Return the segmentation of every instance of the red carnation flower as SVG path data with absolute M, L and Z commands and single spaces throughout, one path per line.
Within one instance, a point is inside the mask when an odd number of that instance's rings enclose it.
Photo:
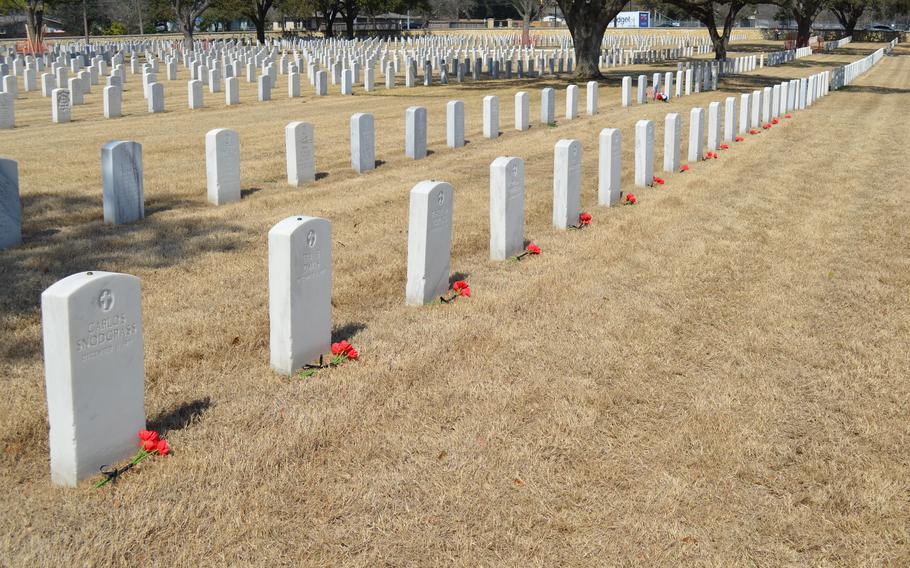
M 349 359 L 354 360 L 358 359 L 359 355 L 358 351 L 352 346 L 349 345 L 347 350 L 345 352 L 346 355 Z
M 680 172 L 684 172 L 689 171 L 689 165 L 687 164 L 683 164 L 681 167 Z
M 346 352 L 351 346 L 345 339 L 340 342 L 331 344 L 331 351 L 333 355 L 339 355 Z
M 627 204 L 631 204 L 634 205 L 637 201 L 636 197 L 634 196 L 635 195 L 630 193 L 626 195 L 626 200 Z
M 530 243 L 527 248 L 528 252 L 535 255 L 540 255 L 541 251 L 540 247 L 535 244 L 531 243 Z
M 168 455 L 169 451 L 169 445 L 165 439 L 160 439 L 157 443 L 155 448 L 158 452 L 159 455 L 164 456 Z
M 589 213 L 585 212 L 582 212 L 579 217 L 579 221 L 580 225 L 589 225 L 591 221 L 592 217 Z
M 758 130 L 753 128 L 754 129 L 750 129 L 749 133 L 752 135 L 760 134 Z
M 467 282 L 463 280 L 458 280 L 453 285 L 453 290 L 461 296 L 470 297 L 471 293 L 470 288 Z
M 779 120 L 777 118 L 773 118 L 771 122 L 773 125 L 779 124 Z
M 725 150 L 729 149 L 729 145 L 725 143 L 720 145 L 720 149 Z
M 159 436 L 157 432 L 148 430 L 140 430 L 138 434 L 141 442 L 151 441 L 156 444 L 159 439 Z
M 666 182 L 662 178 L 655 176 L 653 178 L 654 183 L 661 185 L 662 185 Z
M 788 114 L 785 115 L 784 118 L 789 119 L 793 118 L 792 117 L 792 115 L 788 113 Z
M 736 142 L 740 142 L 744 141 L 744 138 L 741 136 L 737 136 L 735 139 Z

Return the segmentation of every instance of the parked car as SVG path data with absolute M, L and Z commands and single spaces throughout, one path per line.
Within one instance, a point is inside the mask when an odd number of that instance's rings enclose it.
M 680 27 L 680 23 L 677 21 L 667 21 L 658 25 L 657 27 Z
M 880 24 L 876 24 L 865 28 L 870 31 L 879 31 L 894 32 L 899 31 L 892 26 L 888 25 Z

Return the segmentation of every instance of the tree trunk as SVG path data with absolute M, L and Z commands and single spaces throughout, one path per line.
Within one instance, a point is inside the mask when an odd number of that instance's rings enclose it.
M 521 46 L 529 46 L 531 42 L 530 41 L 530 20 L 531 15 L 529 11 L 523 14 L 522 25 Z
M 600 71 L 601 44 L 605 30 L 606 25 L 593 25 L 589 22 L 576 22 L 569 27 L 574 43 L 576 62 L 574 77 L 581 80 L 595 80 L 603 77 Z
M 334 25 L 335 15 L 328 12 L 324 12 L 325 29 L 324 34 L 324 38 L 330 38 L 334 37 L 334 31 L 333 27 Z
M 260 20 L 256 19 L 254 22 L 256 29 L 257 41 L 261 44 L 265 44 L 265 40 L 266 34 L 265 26 L 266 22 L 264 20 Z
M 194 19 L 191 14 L 187 17 L 181 18 L 179 21 L 180 27 L 184 37 L 184 47 L 186 51 L 191 51 L 193 48 Z
M 721 61 L 726 59 L 727 53 L 728 37 L 724 35 L 719 34 L 714 26 L 709 26 L 708 29 L 710 38 L 712 42 L 715 53 L 715 60 Z
M 356 18 L 356 13 L 352 16 L 345 14 L 344 18 L 346 26 L 346 34 L 348 39 L 355 39 L 355 30 L 354 26 Z
M 811 26 L 813 22 L 813 19 L 797 13 L 793 13 L 797 22 L 797 32 L 796 47 L 799 48 L 808 46 L 811 33 Z

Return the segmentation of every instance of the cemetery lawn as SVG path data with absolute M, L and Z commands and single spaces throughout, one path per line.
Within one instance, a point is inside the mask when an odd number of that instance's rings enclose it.
M 541 83 L 523 82 L 406 89 L 328 98 L 287 101 L 283 77 L 270 103 L 254 103 L 253 87 L 243 81 L 242 106 L 227 109 L 221 95 L 206 94 L 207 110 L 186 111 L 185 75 L 166 85 L 168 114 L 145 115 L 136 76 L 129 79 L 122 120 L 103 121 L 98 87 L 68 125 L 50 125 L 50 102 L 34 94 L 17 102 L 17 130 L 0 134 L 3 155 L 20 161 L 25 246 L 0 253 L 0 375 L 5 383 L 0 409 L 0 565 L 648 565 L 907 565 L 910 561 L 910 203 L 906 190 L 910 52 L 902 46 L 852 85 L 683 173 L 662 173 L 663 116 L 681 112 L 685 158 L 689 109 L 784 78 L 803 76 L 857 59 L 879 46 L 852 43 L 843 51 L 764 70 L 722 84 L 720 91 L 629 109 L 618 108 L 620 69 L 600 91 L 601 114 L 547 128 L 537 124 Z M 112 487 L 60 489 L 50 486 L 39 302 L 40 291 L 73 272 L 96 269 L 131 273 L 142 279 L 148 426 L 166 432 L 174 455 L 140 466 Z M 268 365 L 267 230 L 295 213 L 333 220 L 335 340 L 348 338 L 362 358 L 306 379 L 280 377 Z M 448 180 L 455 187 L 452 271 L 470 283 L 473 296 L 446 306 L 416 308 L 404 306 L 408 192 L 420 179 Z M 520 262 L 488 261 L 488 164 L 499 155 L 521 156 L 526 164 L 526 235 L 544 251 Z M 99 147 L 113 138 L 143 143 L 147 219 L 126 227 L 102 225 Z M 561 232 L 550 228 L 553 145 L 561 138 L 579 138 L 583 147 L 583 208 L 594 216 L 589 229 Z M 204 133 L 219 126 L 240 132 L 244 199 L 216 208 L 205 203 Z M 622 128 L 624 189 L 639 198 L 636 206 L 596 207 L 596 136 L 602 127 Z M 296 190 L 284 184 L 284 125 L 295 119 L 315 124 L 318 182 Z M 348 116 L 361 110 L 376 114 L 378 170 L 358 177 L 348 167 Z M 657 120 L 655 165 L 664 187 L 633 189 L 633 125 L 641 117 Z M 429 108 L 429 158 L 415 162 L 404 158 L 404 108 L 419 104 Z M 444 103 L 453 97 L 465 100 L 467 147 L 445 148 Z M 481 98 L 499 93 L 502 137 L 489 142 L 481 137 Z M 513 94 L 524 87 L 531 95 L 533 129 L 523 134 L 512 130 Z M 564 117 L 564 90 L 558 90 L 557 115 Z

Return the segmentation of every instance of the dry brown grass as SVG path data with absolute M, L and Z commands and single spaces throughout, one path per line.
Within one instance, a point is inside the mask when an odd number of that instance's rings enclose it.
M 532 90 L 532 114 L 537 117 L 538 83 L 452 86 L 320 99 L 257 103 L 245 82 L 242 107 L 226 109 L 220 101 L 203 111 L 185 111 L 185 87 L 169 87 L 167 115 L 146 116 L 133 78 L 121 121 L 103 121 L 97 93 L 69 125 L 51 125 L 46 99 L 19 101 L 19 129 L 0 134 L 2 153 L 20 161 L 27 245 L 0 254 L 0 372 L 3 377 L 0 564 L 19 565 L 703 565 L 905 565 L 910 563 L 910 429 L 907 410 L 910 328 L 910 208 L 905 192 L 910 64 L 904 55 L 888 58 L 853 86 L 684 174 L 667 174 L 664 188 L 639 190 L 637 207 L 596 207 L 596 135 L 605 125 L 623 129 L 626 189 L 632 189 L 632 126 L 639 118 L 657 119 L 660 141 L 664 114 L 723 99 L 724 91 L 629 109 L 618 108 L 617 79 L 601 87 L 602 115 L 520 133 L 511 130 L 512 94 L 521 86 Z M 175 454 L 132 473 L 114 488 L 62 490 L 50 486 L 38 302 L 40 291 L 61 277 L 88 268 L 119 271 L 141 276 L 146 336 L 147 410 L 151 426 L 167 429 Z M 269 371 L 265 233 L 276 221 L 298 212 L 334 221 L 334 323 L 362 352 L 362 360 L 305 380 L 282 378 Z M 452 270 L 468 275 L 475 297 L 446 307 L 408 308 L 404 302 L 408 190 L 421 179 L 445 179 L 456 187 Z M 527 236 L 543 248 L 543 256 L 519 264 L 487 261 L 488 165 L 496 156 L 523 156 L 527 171 Z M 99 146 L 118 137 L 143 142 L 148 219 L 116 229 L 101 224 Z M 590 230 L 561 232 L 550 228 L 552 145 L 573 136 L 584 146 L 583 206 L 595 216 Z M 204 132 L 230 126 L 241 133 L 243 187 L 258 189 L 236 204 L 216 208 L 205 204 Z M 329 175 L 308 188 L 290 189 L 284 183 L 282 126 L 294 119 L 315 123 L 318 170 Z M 356 176 L 347 165 L 347 117 L 364 109 L 376 113 L 380 169 Z M 403 156 L 403 110 L 414 103 L 429 107 L 431 157 L 414 163 Z M 453 152 L 444 146 L 444 104 L 450 97 L 466 100 L 468 147 Z M 502 138 L 481 139 L 481 97 L 493 90 L 501 95 Z M 804 75 L 855 55 L 834 55 L 763 71 L 777 77 Z M 724 88 L 748 88 L 755 79 L 739 79 Z

